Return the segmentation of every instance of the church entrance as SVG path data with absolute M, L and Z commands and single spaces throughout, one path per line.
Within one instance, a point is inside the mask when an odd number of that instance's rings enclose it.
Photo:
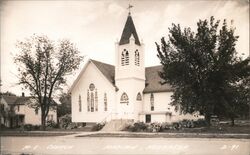
M 151 121 L 151 115 L 147 114 L 149 115 L 145 115 L 145 117 L 146 123 L 150 123 Z

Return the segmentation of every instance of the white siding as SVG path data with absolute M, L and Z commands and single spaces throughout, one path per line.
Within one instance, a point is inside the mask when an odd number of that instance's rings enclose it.
M 71 94 L 72 98 L 72 121 L 75 122 L 100 122 L 104 120 L 109 114 L 110 113 L 114 111 L 115 95 L 115 88 L 97 68 L 91 61 L 86 67 L 84 72 L 72 90 Z M 97 89 L 98 95 L 98 111 L 92 112 L 88 112 L 87 105 L 87 91 L 91 83 L 93 83 Z M 104 111 L 104 93 L 107 93 L 107 101 L 108 111 Z M 79 110 L 79 95 L 81 95 L 82 110 L 80 113 Z

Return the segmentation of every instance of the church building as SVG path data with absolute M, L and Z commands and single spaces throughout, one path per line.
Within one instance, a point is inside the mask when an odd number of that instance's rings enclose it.
M 145 53 L 144 44 L 139 39 L 131 14 L 129 13 L 121 36 L 120 41 L 115 43 L 115 65 L 105 64 L 107 63 L 89 59 L 86 63 L 84 67 L 74 82 L 69 91 L 71 93 L 72 103 L 72 122 L 84 122 L 88 123 L 97 122 L 105 122 L 117 119 L 127 119 L 135 121 L 133 122 L 139 121 L 148 123 L 153 122 L 172 122 L 184 119 L 196 119 L 201 116 L 191 114 L 183 115 L 178 111 L 175 111 L 175 107 L 170 105 L 173 90 L 169 84 L 161 84 L 163 81 L 158 74 L 162 67 L 161 65 L 149 67 L 144 67 Z

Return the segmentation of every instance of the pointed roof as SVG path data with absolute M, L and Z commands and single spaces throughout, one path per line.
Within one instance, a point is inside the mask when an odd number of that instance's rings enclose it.
M 139 37 L 138 37 L 133 21 L 131 16 L 129 12 L 129 15 L 128 15 L 126 23 L 123 30 L 122 35 L 120 40 L 119 45 L 128 44 L 129 42 L 129 40 L 132 34 L 133 34 L 133 36 L 135 40 L 135 44 L 140 45 Z

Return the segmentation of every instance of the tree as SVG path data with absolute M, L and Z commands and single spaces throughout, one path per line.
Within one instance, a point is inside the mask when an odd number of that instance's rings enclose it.
M 210 126 L 210 121 L 211 115 L 222 115 L 228 117 L 235 118 L 235 115 L 238 114 L 238 107 L 245 107 L 242 101 L 245 97 L 238 88 L 243 79 L 249 77 L 250 73 L 250 69 L 249 65 L 250 59 L 248 58 L 244 60 L 238 56 L 235 47 L 238 37 L 234 35 L 235 29 L 232 27 L 228 28 L 226 20 L 224 20 L 221 28 L 218 32 L 219 20 L 215 21 L 214 17 L 210 17 L 210 21 L 206 20 L 199 20 L 197 24 L 197 32 L 192 32 L 190 28 L 185 28 L 182 32 L 180 25 L 172 24 L 172 26 L 169 30 L 169 39 L 166 43 L 164 36 L 161 40 L 161 45 L 156 43 L 158 53 L 157 55 L 163 66 L 163 71 L 159 73 L 160 77 L 164 80 L 164 83 L 170 83 L 175 90 L 172 96 L 172 104 L 178 108 L 180 104 L 180 111 L 183 113 L 192 113 L 197 111 L 204 115 L 207 122 Z
M 59 99 L 59 100 L 61 103 L 62 104 L 58 105 L 57 112 L 57 116 L 59 117 L 63 116 L 67 114 L 71 114 L 71 96 L 68 94 L 62 93 Z
M 31 106 L 41 109 L 41 121 L 42 129 L 45 130 L 45 125 L 46 118 L 53 102 L 53 97 L 56 91 L 61 90 L 66 81 L 66 75 L 71 74 L 74 70 L 78 68 L 83 57 L 79 56 L 79 52 L 75 45 L 68 40 L 62 40 L 57 44 L 56 44 L 46 36 L 42 35 L 42 36 L 33 35 L 33 36 L 17 43 L 17 47 L 19 50 L 19 54 L 14 58 L 15 62 L 18 66 L 19 76 L 20 77 L 19 82 L 21 84 L 26 88 L 28 88 L 37 101 L 37 104 Z

